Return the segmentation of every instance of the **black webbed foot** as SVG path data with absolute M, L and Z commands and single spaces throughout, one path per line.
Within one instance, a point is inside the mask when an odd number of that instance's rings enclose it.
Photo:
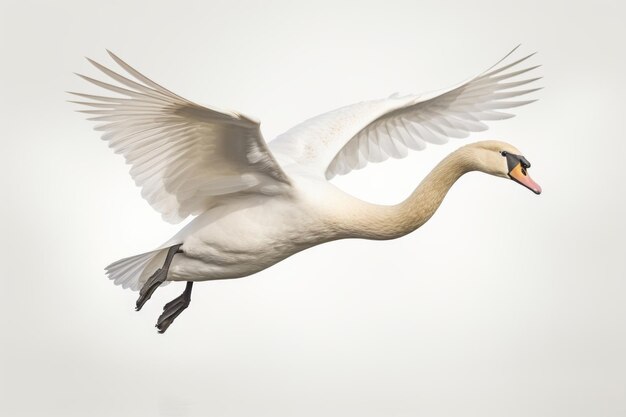
M 185 290 L 181 295 L 169 302 L 164 307 L 163 312 L 158 319 L 156 326 L 158 329 L 159 333 L 164 333 L 177 317 L 189 306 L 191 299 L 191 294 L 193 283 L 194 282 L 188 281 Z
M 146 282 L 143 286 L 140 291 L 140 295 L 136 302 L 136 311 L 140 311 L 143 306 L 151 297 L 155 290 L 166 280 L 167 276 L 167 270 L 159 268 Z
M 140 290 L 140 294 L 136 302 L 136 311 L 140 311 L 143 306 L 151 297 L 154 292 L 167 278 L 168 271 L 175 254 L 180 252 L 179 250 L 182 244 L 176 245 L 169 248 L 163 267 L 156 270 L 145 283 Z

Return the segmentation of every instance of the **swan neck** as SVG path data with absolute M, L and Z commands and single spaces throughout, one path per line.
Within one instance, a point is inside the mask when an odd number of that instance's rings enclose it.
M 412 232 L 427 222 L 437 210 L 449 190 L 460 177 L 466 173 L 475 170 L 480 170 L 472 150 L 467 147 L 463 147 L 449 155 L 436 166 L 417 187 L 407 199 L 394 206 L 379 206 L 375 207 L 376 215 L 368 222 L 370 228 L 363 231 L 367 238 L 376 239 L 393 239 Z

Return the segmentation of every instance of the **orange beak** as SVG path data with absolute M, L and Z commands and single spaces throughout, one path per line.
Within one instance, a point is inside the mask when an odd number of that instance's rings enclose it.
M 509 177 L 532 191 L 536 194 L 540 194 L 542 190 L 540 186 L 529 176 L 527 170 L 523 168 L 521 163 L 518 163 L 509 173 Z

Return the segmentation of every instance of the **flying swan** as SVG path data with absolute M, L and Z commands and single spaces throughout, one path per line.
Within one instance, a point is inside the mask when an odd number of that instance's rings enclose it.
M 434 214 L 452 185 L 466 172 L 477 171 L 512 180 L 539 194 L 542 188 L 527 175 L 530 164 L 516 147 L 501 141 L 482 141 L 461 147 L 444 158 L 403 202 L 388 206 L 364 202 L 338 189 L 328 180 L 364 167 L 367 163 L 405 157 L 409 150 L 424 150 L 428 143 L 444 144 L 451 138 L 466 138 L 470 133 L 487 130 L 484 122 L 509 118 L 513 115 L 499 111 L 531 103 L 512 99 L 540 89 L 526 87 L 540 78 L 527 78 L 527 73 L 539 66 L 520 67 L 532 54 L 507 64 L 515 49 L 493 66 L 481 74 L 450 89 L 428 94 L 399 96 L 357 103 L 306 120 L 268 143 L 262 137 L 259 121 L 237 112 L 198 105 L 173 93 L 150 80 L 109 51 L 110 56 L 127 74 L 123 76 L 89 59 L 92 64 L 115 82 L 111 84 L 78 74 L 84 79 L 117 95 L 72 94 L 88 101 L 71 101 L 85 107 L 81 111 L 100 124 L 95 127 L 115 153 L 120 153 L 131 166 L 130 173 L 145 199 L 167 222 L 178 223 L 190 216 L 197 216 L 161 247 L 151 251 L 119 260 L 106 267 L 107 276 L 116 284 L 140 292 L 135 308 L 139 311 L 158 287 L 170 281 L 186 281 L 184 293 L 165 305 L 156 325 L 162 334 L 190 303 L 193 282 L 237 278 L 254 274 L 298 252 L 318 244 L 343 238 L 394 239 L 409 233 L 423 225 Z

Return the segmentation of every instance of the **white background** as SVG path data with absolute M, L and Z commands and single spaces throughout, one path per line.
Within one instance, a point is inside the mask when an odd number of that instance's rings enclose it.
M 0 415 L 11 416 L 626 416 L 626 306 L 624 165 L 625 13 L 623 2 L 489 1 L 281 2 L 35 2 L 2 0 L 0 10 L 1 233 L 0 238 Z M 110 64 L 104 48 L 109 48 L 156 81 L 192 101 L 235 109 L 259 117 L 268 140 L 303 119 L 346 104 L 399 92 L 418 92 L 446 87 L 483 71 L 521 41 L 520 54 L 539 51 L 531 63 L 542 64 L 540 102 L 516 110 L 518 118 L 490 124 L 493 128 L 469 139 L 504 139 L 521 149 L 533 165 L 530 173 L 545 189 L 540 197 L 511 182 L 475 173 L 460 179 L 432 220 L 414 234 L 389 242 L 341 241 L 313 248 L 247 279 L 196 284 L 192 304 L 163 336 L 153 326 L 163 304 L 182 291 L 182 283 L 161 289 L 139 314 L 133 311 L 136 294 L 113 286 L 104 276 L 102 267 L 119 258 L 148 250 L 168 239 L 180 227 L 165 224 L 139 195 L 120 156 L 113 154 L 70 103 L 66 91 L 96 91 L 71 73 L 99 74 L 82 56 Z M 438 161 L 462 143 L 455 141 L 397 161 L 389 161 L 336 180 L 343 189 L 371 202 L 394 203 L 402 200 Z

